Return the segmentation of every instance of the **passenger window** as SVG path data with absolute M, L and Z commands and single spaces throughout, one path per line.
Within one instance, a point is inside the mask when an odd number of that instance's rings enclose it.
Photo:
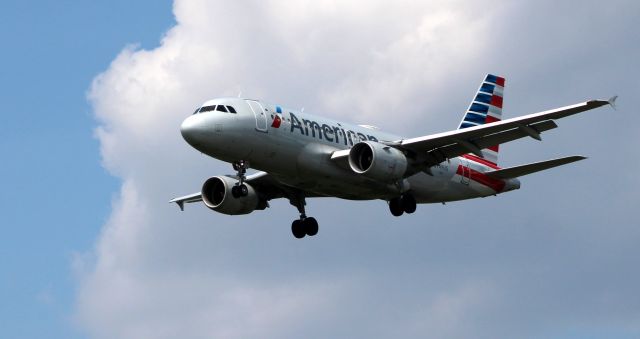
M 227 112 L 226 108 L 224 107 L 226 106 L 220 105 L 217 106 L 217 111 L 223 112 Z
M 229 112 L 233 113 L 237 113 L 235 109 L 231 106 L 226 106 Z

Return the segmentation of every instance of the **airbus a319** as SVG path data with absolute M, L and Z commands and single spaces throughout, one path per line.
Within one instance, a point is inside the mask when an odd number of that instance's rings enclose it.
M 418 204 L 439 203 L 496 195 L 521 188 L 518 177 L 585 159 L 577 155 L 506 168 L 498 167 L 499 145 L 525 137 L 541 140 L 540 134 L 557 127 L 555 120 L 610 104 L 614 106 L 616 97 L 606 100 L 591 100 L 577 104 L 509 119 L 502 120 L 505 78 L 489 74 L 483 80 L 456 130 L 413 138 L 406 138 L 384 132 L 374 126 L 357 125 L 313 115 L 252 99 L 234 98 L 220 98 L 207 101 L 181 124 L 181 133 L 186 142 L 199 151 L 212 157 L 232 164 L 236 175 L 219 175 L 207 179 L 198 192 L 170 200 L 184 210 L 184 203 L 203 202 L 210 210 L 229 215 L 241 215 L 268 208 L 270 200 L 284 198 L 297 208 L 300 217 L 292 222 L 291 231 L 296 238 L 317 235 L 319 222 L 306 214 L 306 198 L 332 197 L 350 200 L 386 200 L 391 214 L 397 216 L 414 213 Z M 246 175 L 249 168 L 259 171 Z

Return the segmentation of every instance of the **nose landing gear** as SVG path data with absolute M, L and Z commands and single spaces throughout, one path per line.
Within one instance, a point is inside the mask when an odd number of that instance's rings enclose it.
M 233 169 L 237 171 L 237 176 L 239 180 L 237 184 L 232 187 L 231 191 L 233 198 L 238 198 L 243 197 L 248 195 L 248 189 L 244 182 L 246 179 L 246 172 L 249 167 L 249 162 L 242 160 L 233 163 Z

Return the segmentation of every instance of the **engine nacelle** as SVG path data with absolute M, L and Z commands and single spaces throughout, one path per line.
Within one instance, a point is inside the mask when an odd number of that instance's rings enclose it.
M 235 215 L 248 214 L 257 209 L 260 201 L 258 195 L 253 187 L 245 183 L 249 193 L 245 196 L 234 198 L 231 192 L 232 187 L 239 181 L 225 176 L 210 177 L 203 185 L 201 193 L 204 204 L 209 208 L 217 212 L 229 215 Z
M 390 182 L 402 179 L 407 169 L 408 161 L 405 155 L 398 149 L 372 141 L 364 141 L 356 144 L 351 148 L 348 159 L 351 169 L 357 173 L 379 181 Z

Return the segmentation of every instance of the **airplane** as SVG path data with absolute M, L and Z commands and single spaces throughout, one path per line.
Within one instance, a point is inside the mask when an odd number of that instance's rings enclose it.
M 405 138 L 384 132 L 372 125 L 357 125 L 313 115 L 257 100 L 244 98 L 219 98 L 207 101 L 181 123 L 180 131 L 186 142 L 197 150 L 212 157 L 232 164 L 236 174 L 214 176 L 206 180 L 199 192 L 169 200 L 183 210 L 185 203 L 203 202 L 210 210 L 229 215 L 241 215 L 268 208 L 270 200 L 284 198 L 297 208 L 300 217 L 292 222 L 291 231 L 295 238 L 317 235 L 319 222 L 305 213 L 306 198 L 333 197 L 350 200 L 386 200 L 391 214 L 397 216 L 414 213 L 418 204 L 441 203 L 496 195 L 521 188 L 518 177 L 586 159 L 577 155 L 506 168 L 498 167 L 499 145 L 525 137 L 541 140 L 541 133 L 558 127 L 555 120 L 607 105 L 615 107 L 616 95 L 608 100 L 594 100 L 505 120 L 501 120 L 505 82 L 504 77 L 488 74 L 482 82 L 456 130 L 412 138 Z M 247 176 L 249 168 L 259 171 Z

